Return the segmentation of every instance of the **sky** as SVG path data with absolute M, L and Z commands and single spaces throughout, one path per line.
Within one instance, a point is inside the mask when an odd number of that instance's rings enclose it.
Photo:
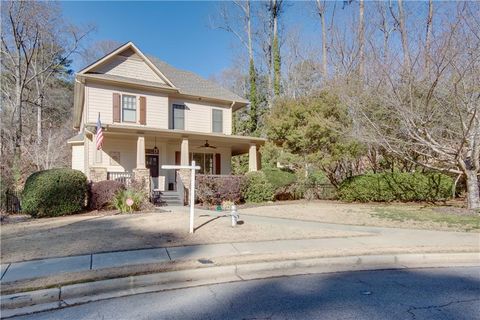
M 65 1 L 61 3 L 65 19 L 83 27 L 93 23 L 96 27 L 96 31 L 90 35 L 89 42 L 100 40 L 113 40 L 123 43 L 130 41 L 134 42 L 143 53 L 153 55 L 178 68 L 195 72 L 207 78 L 220 72 L 230 66 L 236 51 L 242 48 L 232 45 L 235 41 L 234 36 L 222 30 L 211 28 L 210 18 L 218 12 L 218 2 L 212 1 L 203 2 L 197 1 L 191 2 L 181 1 L 173 2 L 159 1 L 155 2 L 119 1 Z M 318 31 L 313 13 L 307 17 L 303 11 L 305 3 L 292 2 L 287 9 L 284 19 L 284 23 L 302 21 L 302 33 L 314 35 Z M 78 61 L 73 64 L 75 71 L 79 70 L 82 66 Z

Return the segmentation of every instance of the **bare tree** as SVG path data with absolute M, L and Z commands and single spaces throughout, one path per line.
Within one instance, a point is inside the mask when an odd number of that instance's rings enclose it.
M 426 23 L 426 29 L 425 50 L 425 74 L 428 74 L 430 66 L 430 56 L 429 58 L 430 52 L 432 33 L 433 9 L 433 0 L 429 0 L 428 11 L 428 17 Z
M 411 72 L 411 61 L 409 45 L 408 40 L 408 35 L 406 27 L 405 15 L 403 3 L 403 0 L 398 0 L 397 3 L 398 11 L 398 15 L 395 11 L 392 2 L 390 2 L 390 10 L 391 14 L 399 28 L 398 29 L 400 33 L 402 48 L 403 53 L 404 67 L 407 73 Z
M 108 54 L 114 50 L 122 45 L 120 42 L 113 40 L 99 40 L 89 45 L 80 52 L 82 63 L 84 67 L 94 62 L 100 58 Z
M 316 6 L 317 12 L 320 18 L 321 27 L 322 33 L 322 72 L 324 77 L 326 78 L 328 74 L 327 65 L 327 31 L 325 18 L 326 8 L 326 1 L 322 0 L 316 0 Z
M 42 131 L 42 113 L 46 86 L 52 76 L 60 71 L 68 61 L 71 55 L 75 53 L 79 44 L 89 31 L 82 32 L 72 26 L 64 24 L 59 18 L 59 7 L 49 3 L 18 1 L 12 1 L 6 4 L 7 9 L 2 13 L 2 17 L 6 23 L 2 29 L 1 40 L 2 67 L 7 74 L 3 82 L 4 88 L 3 97 L 10 97 L 5 100 L 11 104 L 12 114 L 12 126 L 16 128 L 15 141 L 15 154 L 20 155 L 18 151 L 22 144 L 22 140 L 25 108 L 26 103 L 32 103 L 37 108 L 37 142 L 41 143 Z
M 362 78 L 364 74 L 364 70 L 365 50 L 365 31 L 364 10 L 364 0 L 359 0 L 359 27 L 358 34 L 359 56 L 359 74 L 360 78 Z
M 234 1 L 229 4 L 222 5 L 220 13 L 221 22 L 216 24 L 218 28 L 222 29 L 234 35 L 247 50 L 249 59 L 249 98 L 250 102 L 249 111 L 249 133 L 253 133 L 257 130 L 258 120 L 258 105 L 257 82 L 257 73 L 255 65 L 253 42 L 253 29 L 252 22 L 253 18 L 250 0 L 244 1 Z M 239 27 L 238 25 L 238 21 L 242 21 Z
M 480 96 L 478 89 L 480 82 L 480 24 L 477 18 L 480 11 L 477 4 L 459 3 L 456 9 L 454 22 L 443 24 L 443 29 L 436 34 L 428 58 L 432 66 L 427 79 L 423 77 L 423 65 L 417 62 L 409 68 L 404 68 L 405 61 L 398 66 L 394 59 L 385 63 L 379 58 L 373 59 L 370 68 L 380 75 L 371 81 L 363 96 L 353 95 L 345 95 L 349 105 L 354 106 L 357 114 L 354 118 L 364 129 L 364 140 L 373 141 L 393 155 L 429 169 L 463 175 L 467 183 L 468 207 L 472 209 L 480 208 L 479 184 L 478 179 L 480 168 Z M 409 47 L 405 46 L 404 58 L 411 56 Z M 446 16 L 445 21 L 452 18 Z

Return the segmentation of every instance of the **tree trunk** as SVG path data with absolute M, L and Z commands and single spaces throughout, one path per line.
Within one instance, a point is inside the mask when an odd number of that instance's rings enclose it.
M 326 6 L 325 1 L 318 0 L 316 1 L 317 7 L 317 12 L 320 18 L 321 27 L 322 31 L 322 72 L 325 79 L 327 76 L 327 35 L 326 31 L 325 10 Z
M 249 57 L 249 86 L 250 90 L 249 95 L 250 104 L 249 121 L 249 134 L 254 133 L 257 129 L 257 122 L 258 118 L 257 111 L 257 103 L 258 105 L 257 96 L 256 77 L 256 73 L 254 61 L 253 48 L 252 40 L 251 19 L 251 11 L 250 0 L 247 0 L 245 6 L 245 10 L 247 22 L 248 51 Z
M 364 71 L 364 46 L 365 32 L 364 11 L 364 0 L 359 0 L 359 34 L 358 38 L 359 44 L 359 73 L 360 77 L 363 77 Z
M 426 25 L 426 29 L 425 50 L 425 75 L 427 75 L 429 71 L 430 67 L 430 52 L 432 28 L 433 12 L 433 0 L 429 0 L 429 11 Z
M 42 140 L 42 115 L 43 101 L 43 97 L 40 97 L 38 102 L 37 109 L 37 144 L 41 144 Z
M 250 88 L 249 97 L 250 103 L 249 122 L 249 134 L 254 133 L 257 129 L 258 118 L 257 109 L 258 102 L 257 97 L 256 76 L 256 72 L 253 58 L 251 58 L 249 65 L 249 80 Z
M 14 152 L 15 156 L 20 157 L 20 151 L 22 136 L 23 121 L 22 116 L 22 111 L 23 107 L 22 102 L 22 86 L 20 76 L 21 71 L 20 68 L 20 61 L 16 73 L 15 92 L 15 105 L 17 113 L 16 125 L 17 125 L 15 133 L 15 148 Z
M 404 68 L 406 69 L 407 73 L 407 74 L 411 72 L 411 64 L 409 48 L 408 41 L 408 37 L 406 27 L 405 17 L 403 5 L 403 0 L 398 0 L 398 9 L 399 13 L 398 22 L 400 30 L 401 39 L 403 55 L 404 63 Z
M 477 173 L 475 170 L 467 170 L 465 171 L 467 190 L 467 204 L 469 209 L 473 209 L 476 210 L 480 209 L 480 198 L 479 183 Z
M 272 52 L 273 74 L 273 90 L 274 96 L 278 96 L 280 93 L 280 73 L 281 63 L 279 43 L 278 34 L 278 15 L 280 11 L 278 0 L 272 0 L 271 9 L 272 18 L 273 22 L 273 31 Z

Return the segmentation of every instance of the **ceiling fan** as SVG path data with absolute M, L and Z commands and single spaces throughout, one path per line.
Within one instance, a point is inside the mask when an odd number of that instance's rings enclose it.
M 213 146 L 208 143 L 208 140 L 206 140 L 205 144 L 204 144 L 198 147 L 201 148 L 203 148 L 210 149 L 208 148 L 215 149 L 218 147 Z

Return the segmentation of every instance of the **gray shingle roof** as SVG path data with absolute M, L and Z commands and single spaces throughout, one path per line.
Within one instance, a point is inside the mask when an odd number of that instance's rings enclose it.
M 205 79 L 194 73 L 187 71 L 178 69 L 155 57 L 149 56 L 150 61 L 172 82 L 174 86 L 178 88 L 180 93 L 183 94 L 218 99 L 222 100 L 239 102 L 247 104 L 249 101 L 224 88 L 212 81 Z

